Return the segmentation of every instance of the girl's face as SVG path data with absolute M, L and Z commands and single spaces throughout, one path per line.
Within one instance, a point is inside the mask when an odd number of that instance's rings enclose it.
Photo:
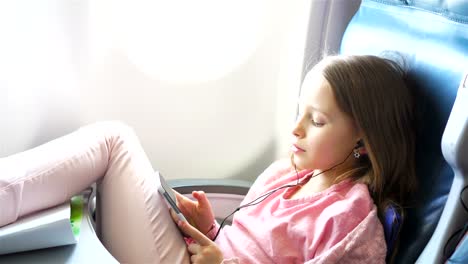
M 318 70 L 312 70 L 307 74 L 302 86 L 302 91 L 299 103 L 299 113 L 297 121 L 292 131 L 293 137 L 292 147 L 293 156 L 292 158 L 297 167 L 301 169 L 314 169 L 320 171 L 325 170 L 344 161 L 351 153 L 357 142 L 361 136 L 352 118 L 340 110 L 335 100 L 332 89 L 327 81 Z M 349 157 L 343 165 L 341 169 L 345 169 L 353 164 L 354 157 Z

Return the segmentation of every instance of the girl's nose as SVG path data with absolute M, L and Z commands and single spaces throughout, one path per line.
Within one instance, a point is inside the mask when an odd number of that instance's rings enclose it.
M 303 138 L 305 135 L 305 131 L 302 125 L 302 120 L 298 120 L 294 126 L 292 132 L 293 135 L 297 138 Z

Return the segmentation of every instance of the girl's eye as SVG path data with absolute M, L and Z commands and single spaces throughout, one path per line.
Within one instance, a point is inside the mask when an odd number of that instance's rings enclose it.
M 312 119 L 311 121 L 314 126 L 319 127 L 321 127 L 325 124 L 323 123 L 317 122 Z

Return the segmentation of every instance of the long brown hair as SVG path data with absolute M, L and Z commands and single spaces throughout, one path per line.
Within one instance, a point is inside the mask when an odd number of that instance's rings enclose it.
M 370 55 L 363 55 L 359 56 L 329 56 L 317 65 L 332 88 L 335 98 L 340 109 L 352 118 L 363 134 L 363 142 L 368 154 L 366 158 L 360 160 L 360 166 L 354 170 L 352 175 L 345 175 L 366 183 L 379 211 L 379 218 L 383 220 L 385 210 L 390 204 L 397 208 L 403 217 L 405 207 L 416 187 L 415 163 L 414 158 L 415 152 L 413 100 L 410 88 L 405 81 L 405 72 L 399 64 L 392 60 Z

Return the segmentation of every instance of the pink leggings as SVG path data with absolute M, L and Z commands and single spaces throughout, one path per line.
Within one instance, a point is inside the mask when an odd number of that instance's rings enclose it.
M 121 263 L 189 263 L 189 258 L 184 241 L 169 215 L 167 206 L 157 191 L 159 180 L 155 177 L 153 169 L 137 137 L 131 128 L 117 122 L 103 122 L 83 127 L 77 131 L 30 150 L 0 159 L 0 227 L 8 224 L 27 214 L 63 203 L 90 186 L 93 182 L 98 182 L 99 204 L 99 211 L 101 227 L 101 241 L 114 257 Z

